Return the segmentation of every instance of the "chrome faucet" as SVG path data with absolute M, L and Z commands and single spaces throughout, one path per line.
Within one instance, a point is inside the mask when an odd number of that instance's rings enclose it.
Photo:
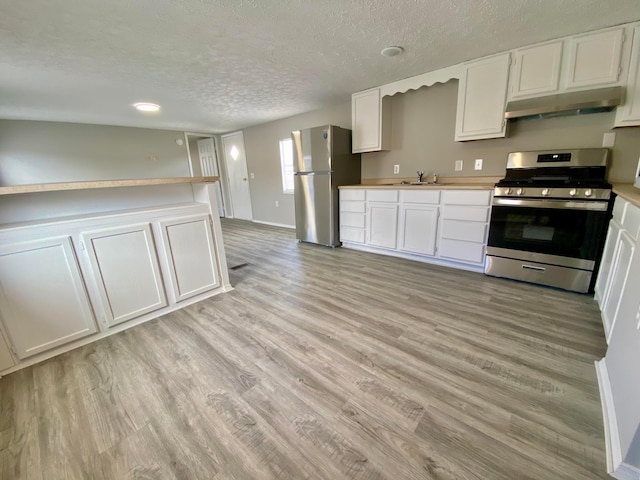
M 417 171 L 417 179 L 418 183 L 422 183 L 422 179 L 424 174 L 424 171 Z

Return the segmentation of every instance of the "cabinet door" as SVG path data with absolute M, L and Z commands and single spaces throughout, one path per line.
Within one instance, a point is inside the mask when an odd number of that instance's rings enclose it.
M 558 41 L 542 45 L 516 50 L 512 75 L 511 97 L 516 98 L 528 96 L 555 93 L 559 87 L 559 80 L 563 41 Z
M 595 288 L 595 298 L 598 302 L 599 306 L 603 311 L 606 300 L 606 294 L 611 280 L 612 266 L 616 249 L 618 242 L 621 229 L 616 221 L 612 220 L 609 225 L 607 236 L 604 248 Z
M 380 88 L 375 88 L 367 91 L 357 93 L 352 95 L 352 153 L 358 153 L 384 150 L 388 148 L 388 128 L 383 129 L 384 124 L 383 119 L 383 106 L 386 102 L 380 97 Z
M 630 66 L 625 97 L 624 104 L 617 107 L 616 114 L 616 126 L 635 126 L 640 125 L 640 25 L 633 30 L 633 40 Z
M 160 222 L 163 243 L 172 286 L 170 292 L 172 304 L 221 286 L 217 265 L 209 215 L 198 215 Z
M 620 302 L 627 278 L 629 273 L 629 269 L 635 246 L 635 242 L 630 238 L 626 232 L 622 231 L 619 237 L 614 254 L 611 270 L 611 276 L 605 296 L 604 305 L 602 311 L 603 322 L 607 341 L 610 339 L 611 332 L 616 322 Z
M 158 264 L 156 251 L 149 223 L 141 224 L 84 233 L 83 236 L 95 279 L 104 305 L 108 324 L 112 326 L 155 310 L 167 305 L 162 281 Z
M 510 59 L 509 53 L 467 64 L 466 71 L 459 82 L 455 140 L 460 141 L 478 139 L 505 137 L 506 123 L 504 118 Z
M 0 309 L 7 333 L 18 357 L 22 359 L 89 335 L 96 332 L 96 325 L 69 236 L 33 241 L 2 247 L 0 251 Z
M 619 79 L 624 28 L 614 30 L 577 36 L 569 40 L 569 58 L 566 81 L 567 89 L 595 86 L 604 86 L 617 83 Z
M 14 361 L 11 355 L 10 350 L 6 342 L 4 337 L 0 331 L 0 372 L 14 366 Z
M 435 251 L 438 217 L 438 207 L 434 206 L 402 205 L 401 209 L 400 228 L 400 245 L 399 249 L 408 252 L 427 255 L 434 255 Z
M 394 204 L 390 205 L 386 204 L 369 204 L 368 209 L 367 236 L 367 243 L 374 246 L 396 249 L 398 206 Z

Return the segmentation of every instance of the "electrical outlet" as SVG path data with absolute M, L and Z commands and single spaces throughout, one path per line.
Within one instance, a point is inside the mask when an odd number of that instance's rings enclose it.
M 276 200 L 275 203 L 275 207 L 279 207 L 279 201 Z
M 252 171 L 250 174 L 250 179 L 255 179 L 255 175 Z
M 400 165 L 396 164 L 397 165 L 394 165 L 393 169 L 393 173 L 395 174 L 399 174 L 400 169 Z
M 603 134 L 602 147 L 609 148 L 610 148 L 614 147 L 615 143 L 615 136 L 616 136 L 615 132 L 607 132 Z
M 456 160 L 455 163 L 455 171 L 462 171 L 463 169 L 463 160 Z
M 475 162 L 474 169 L 477 170 L 482 170 L 483 163 L 483 159 L 476 159 Z

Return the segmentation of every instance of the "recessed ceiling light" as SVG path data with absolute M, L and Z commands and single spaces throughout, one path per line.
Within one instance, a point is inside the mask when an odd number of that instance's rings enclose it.
M 137 110 L 145 112 L 156 112 L 160 110 L 160 106 L 156 104 L 151 103 L 139 102 L 141 103 L 136 103 L 133 105 Z
M 405 51 L 402 47 L 398 46 L 390 46 L 381 50 L 380 54 L 384 56 L 391 57 L 396 56 L 401 54 Z

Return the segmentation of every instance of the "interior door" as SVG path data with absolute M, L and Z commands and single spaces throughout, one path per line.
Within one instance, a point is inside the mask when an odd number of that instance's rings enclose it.
M 248 220 L 253 220 L 245 151 L 243 136 L 243 132 L 237 132 L 232 134 L 222 136 L 222 140 L 225 164 L 228 175 L 229 191 L 231 199 L 231 208 L 233 213 L 233 217 Z
M 214 141 L 214 138 L 204 138 L 197 141 L 197 144 L 199 156 L 199 161 L 202 173 L 205 176 L 220 176 Z M 224 210 L 221 186 L 221 182 L 219 181 L 214 184 L 218 206 L 218 213 L 220 217 L 224 217 Z

